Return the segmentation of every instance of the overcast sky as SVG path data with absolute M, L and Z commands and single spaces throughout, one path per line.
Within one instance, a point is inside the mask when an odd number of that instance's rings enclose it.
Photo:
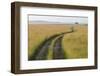
M 38 15 L 40 16 L 36 15 L 37 16 L 33 15 L 29 15 L 29 23 L 58 23 L 71 24 L 75 24 L 73 23 L 78 22 L 80 24 L 87 24 L 88 22 L 88 18 L 86 17 L 78 17 L 72 16 L 74 17 L 68 16 L 62 16 L 64 17 L 60 16 L 42 16 Z

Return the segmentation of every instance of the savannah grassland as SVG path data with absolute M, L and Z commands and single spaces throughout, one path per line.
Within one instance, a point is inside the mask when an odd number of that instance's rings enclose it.
M 87 29 L 87 25 L 75 25 L 74 28 L 74 32 L 67 34 L 64 35 L 62 42 L 62 46 L 67 59 L 83 58 L 87 58 L 88 54 L 87 47 L 88 49 L 87 36 L 88 31 Z M 61 24 L 29 24 L 28 31 L 28 57 L 31 57 L 34 53 L 36 48 L 46 39 L 53 35 L 58 34 L 65 32 L 67 32 L 71 31 L 71 25 Z M 49 55 L 48 57 L 48 59 L 51 59 L 49 58 L 50 57 L 53 55 L 51 54 L 53 52 L 50 52 L 50 54 L 47 55 Z M 52 51 L 53 50 L 49 50 L 51 51 Z

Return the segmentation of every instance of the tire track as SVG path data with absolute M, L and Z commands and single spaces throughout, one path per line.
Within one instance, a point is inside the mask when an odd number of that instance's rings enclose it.
M 64 35 L 62 35 L 58 37 L 55 42 L 53 46 L 53 59 L 66 59 L 66 57 L 64 53 L 64 50 L 62 48 L 62 40 Z
M 48 51 L 48 50 L 53 39 L 57 37 L 58 36 L 60 35 L 58 34 L 59 35 L 55 35 L 50 37 L 44 41 L 43 40 L 43 44 L 42 42 L 36 49 L 35 52 L 32 57 L 29 58 L 29 60 L 46 60 L 47 59 Z
M 48 55 L 49 50 L 48 50 L 51 44 L 54 39 L 57 38 L 56 40 L 53 47 L 53 59 L 64 59 L 65 58 L 65 56 L 63 52 L 64 52 L 62 49 L 62 45 L 61 46 L 62 38 L 63 38 L 64 34 L 67 34 L 67 33 L 72 33 L 72 31 L 69 31 L 69 32 L 64 32 L 60 34 L 56 34 L 56 35 L 54 35 L 45 40 L 36 49 L 34 53 L 33 56 L 30 57 L 29 60 L 46 60 L 47 59 L 47 55 Z M 57 37 L 58 37 L 58 38 Z M 64 55 L 64 56 L 63 55 Z
M 48 50 L 52 41 L 53 40 L 50 40 L 46 42 L 44 46 L 43 46 L 41 50 L 37 55 L 35 58 L 35 60 L 45 60 L 47 58 Z

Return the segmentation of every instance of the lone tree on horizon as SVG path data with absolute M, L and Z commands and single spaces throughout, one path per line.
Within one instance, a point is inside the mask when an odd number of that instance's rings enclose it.
M 75 24 L 80 24 L 77 22 L 75 22 Z

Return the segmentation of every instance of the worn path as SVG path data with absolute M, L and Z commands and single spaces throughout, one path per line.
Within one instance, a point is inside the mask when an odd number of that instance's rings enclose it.
M 62 48 L 62 44 L 61 44 L 64 34 L 72 33 L 72 31 L 68 32 L 65 32 L 60 34 L 54 35 L 45 40 L 44 42 L 39 45 L 40 46 L 36 48 L 38 49 L 36 49 L 34 54 L 33 55 L 29 60 L 46 60 L 47 58 L 47 57 L 49 50 L 51 44 L 54 39 L 57 38 L 55 41 L 54 45 L 53 46 L 53 51 L 52 49 L 53 53 L 53 57 L 51 58 L 56 59 L 65 59 L 66 58 L 64 54 L 64 52 Z

